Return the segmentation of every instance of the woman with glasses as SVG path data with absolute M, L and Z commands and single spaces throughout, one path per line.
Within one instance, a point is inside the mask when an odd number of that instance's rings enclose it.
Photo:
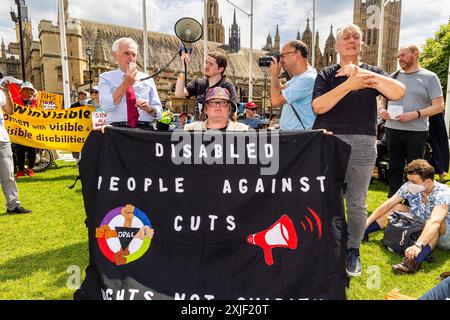
M 206 130 L 235 131 L 248 131 L 249 127 L 245 124 L 234 122 L 233 117 L 236 110 L 236 106 L 235 102 L 231 100 L 229 91 L 227 89 L 220 87 L 214 87 L 207 91 L 202 110 L 202 121 L 197 121 L 193 123 L 185 125 L 184 130 L 189 131 Z
M 103 112 L 103 111 L 100 105 L 99 95 L 98 86 L 94 86 L 90 91 L 91 96 L 92 98 L 89 104 L 90 104 L 96 107 L 95 112 Z

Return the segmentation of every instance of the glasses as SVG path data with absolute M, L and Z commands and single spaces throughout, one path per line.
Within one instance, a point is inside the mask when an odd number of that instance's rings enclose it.
M 297 53 L 297 51 L 290 51 L 292 52 L 281 53 L 280 56 L 281 58 L 285 58 L 285 55 L 295 53 Z
M 228 107 L 229 103 L 228 101 L 210 101 L 206 103 L 208 104 L 206 105 L 213 107 L 221 107 L 223 108 Z
M 89 92 L 92 94 L 97 94 L 100 92 L 96 90 L 93 90 Z

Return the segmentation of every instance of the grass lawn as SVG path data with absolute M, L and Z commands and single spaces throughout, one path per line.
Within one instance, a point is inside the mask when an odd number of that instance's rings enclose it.
M 22 205 L 33 210 L 31 215 L 5 215 L 4 205 L 0 205 L 0 244 L 3 254 L 0 258 L 0 299 L 72 299 L 74 290 L 71 286 L 79 270 L 81 279 L 84 279 L 84 272 L 88 259 L 87 233 L 84 223 L 85 215 L 80 183 L 72 190 L 68 189 L 77 175 L 78 170 L 75 164 L 58 161 L 58 167 L 43 173 L 38 173 L 33 179 L 23 178 L 18 181 Z M 423 263 L 420 271 L 412 276 L 396 275 L 391 270 L 391 265 L 400 261 L 401 257 L 387 251 L 381 244 L 382 233 L 373 234 L 370 243 L 361 245 L 363 268 L 363 276 L 352 279 L 347 298 L 356 300 L 365 299 L 383 299 L 386 293 L 394 288 L 400 289 L 401 293 L 417 297 L 437 283 L 436 276 L 445 271 L 450 271 L 450 253 L 437 249 L 432 254 L 435 259 L 433 263 Z M 387 187 L 376 180 L 371 186 L 368 199 L 369 212 L 371 212 L 386 199 Z

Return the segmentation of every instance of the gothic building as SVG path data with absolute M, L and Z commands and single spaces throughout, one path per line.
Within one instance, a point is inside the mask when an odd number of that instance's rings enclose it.
M 380 13 L 382 0 L 354 0 L 354 6 L 353 23 L 359 26 L 362 30 L 364 34 L 363 40 L 365 44 L 362 54 L 362 60 L 368 64 L 377 65 L 378 57 L 378 46 L 380 38 Z M 385 7 L 384 15 L 382 53 L 381 68 L 386 71 L 392 73 L 397 69 L 397 56 L 399 44 L 401 9 L 402 0 L 396 0 L 393 2 L 389 2 Z
M 333 27 L 331 26 L 329 35 L 326 41 L 323 55 L 320 49 L 319 32 L 316 32 L 316 46 L 314 51 L 315 55 L 315 67 L 319 70 L 328 65 L 335 64 L 337 61 L 337 54 L 335 48 L 336 40 L 333 34 Z M 305 43 L 308 48 L 309 55 L 308 60 L 311 65 L 312 63 L 312 32 L 309 25 L 309 20 L 308 18 L 305 30 L 302 35 L 299 30 L 297 33 L 296 40 L 300 40 Z M 269 33 L 266 41 L 266 45 L 261 50 L 267 51 L 272 54 L 274 53 L 278 53 L 281 51 L 280 46 L 280 37 L 278 25 L 277 24 L 275 40 L 275 44 L 272 46 L 272 38 Z
M 72 98 L 76 98 L 77 91 L 81 89 L 89 89 L 90 75 L 94 84 L 98 83 L 99 74 L 118 67 L 112 57 L 112 45 L 115 40 L 121 37 L 131 37 L 139 44 L 138 65 L 142 71 L 143 43 L 142 30 L 70 17 L 66 15 L 66 43 L 67 47 L 70 89 Z M 31 22 L 28 27 L 24 25 L 24 30 L 30 30 L 25 37 L 25 58 L 27 70 L 27 80 L 31 80 L 37 89 L 62 94 L 63 90 L 63 80 L 60 47 L 60 34 L 59 27 L 48 20 L 41 20 L 38 25 L 38 39 L 34 40 L 31 33 Z M 249 49 L 241 47 L 239 52 L 228 52 L 222 41 L 218 42 L 208 39 L 208 51 L 221 50 L 228 56 L 228 66 L 225 74 L 235 85 L 242 101 L 247 100 L 248 90 L 248 73 Z M 149 68 L 146 73 L 153 74 L 168 64 L 177 53 L 179 46 L 179 39 L 174 35 L 164 34 L 156 32 L 148 32 L 149 58 Z M 170 101 L 174 112 L 193 112 L 195 104 L 195 99 L 175 98 L 174 93 L 174 88 L 179 73 L 182 67 L 180 59 L 175 59 L 164 72 L 158 75 L 155 80 L 161 100 Z M 7 47 L 3 43 L 0 61 L 0 66 L 5 74 L 20 78 L 19 39 L 16 43 L 10 43 Z M 266 53 L 260 50 L 254 50 L 253 81 L 253 100 L 257 105 L 261 106 L 263 102 L 264 82 L 265 74 L 258 64 L 258 58 Z M 188 80 L 203 76 L 204 59 L 203 54 L 203 41 L 198 41 L 194 45 L 188 72 Z M 87 47 L 92 50 L 91 56 L 87 56 Z M 215 3 L 217 6 L 217 1 L 209 1 L 210 5 Z M 68 4 L 66 0 L 66 9 Z
M 276 26 L 276 30 L 274 44 L 273 50 L 274 48 L 274 52 L 279 53 L 281 52 L 280 39 L 280 37 L 278 25 Z
M 221 17 L 219 17 L 219 5 L 217 0 L 207 0 L 207 33 L 208 41 L 220 43 L 225 44 L 225 33 Z
M 330 26 L 330 33 L 325 43 L 325 46 L 322 58 L 323 65 L 326 66 L 334 64 L 338 63 L 337 62 L 337 54 L 335 46 L 336 46 L 336 38 L 334 37 L 333 30 L 333 26 Z
M 234 10 L 233 23 L 229 31 L 229 51 L 235 53 L 239 52 L 240 50 L 240 28 L 237 24 L 236 19 L 236 10 Z
M 309 22 L 309 18 L 308 17 L 306 27 L 301 39 L 296 39 L 299 40 L 300 40 L 305 43 L 308 49 L 309 54 L 309 60 L 308 58 L 309 63 L 311 63 L 312 43 L 312 36 L 313 36 L 312 32 L 310 28 Z M 318 44 L 316 41 L 316 45 Z
M 20 78 L 21 69 L 20 64 L 20 51 L 19 47 L 17 43 L 10 43 L 7 48 L 2 38 L 0 57 L 0 72 L 4 75 L 8 75 L 12 76 L 16 78 Z
M 262 50 L 270 52 L 273 52 L 273 47 L 272 38 L 270 34 L 270 31 L 266 39 L 266 44 L 262 49 Z
M 266 44 L 262 49 L 262 50 L 267 51 L 271 54 L 276 54 L 281 52 L 280 40 L 280 36 L 279 29 L 278 25 L 276 25 L 276 31 L 274 41 L 272 45 L 272 38 L 269 31 L 269 34 L 266 40 Z

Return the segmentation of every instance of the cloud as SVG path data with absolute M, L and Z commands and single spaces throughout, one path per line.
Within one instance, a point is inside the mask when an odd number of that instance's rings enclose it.
M 312 0 L 272 0 L 268 1 L 254 0 L 254 48 L 259 49 L 265 45 L 268 32 L 274 37 L 277 23 L 280 31 L 282 44 L 296 37 L 298 29 L 302 34 L 306 26 L 306 19 L 311 18 Z M 448 22 L 448 11 L 442 9 L 448 7 L 448 0 L 435 0 L 431 2 L 420 0 L 403 0 L 400 37 L 400 43 L 416 43 L 421 45 L 438 30 L 440 24 Z M 142 0 L 127 1 L 119 0 L 69 0 L 69 12 L 71 16 L 112 24 L 124 25 L 135 28 L 142 28 Z M 203 1 L 199 0 L 147 0 L 147 24 L 149 30 L 170 34 L 174 34 L 173 27 L 177 20 L 186 16 L 192 17 L 201 22 L 203 15 Z M 353 22 L 353 0 L 316 0 L 316 28 L 320 34 L 320 42 L 322 49 L 330 31 L 330 24 L 334 25 L 334 33 L 340 26 Z M 57 0 L 50 0 L 34 1 L 28 0 L 29 14 L 32 20 L 34 36 L 37 40 L 37 27 L 40 20 L 45 18 L 51 20 L 56 24 L 57 18 Z M 241 47 L 249 47 L 250 38 L 249 17 L 237 9 L 236 14 L 237 22 L 241 30 Z M 225 29 L 226 42 L 228 42 L 228 30 L 232 23 L 234 7 L 225 0 L 218 0 L 220 12 Z M 6 43 L 15 40 L 14 25 L 6 12 L 0 20 L 0 36 L 4 38 Z M 247 12 L 250 12 L 250 0 L 233 0 L 232 2 Z M 0 8 L 16 7 L 13 0 L 0 0 Z
M 410 43 L 414 43 L 420 46 L 425 44 L 427 38 L 432 38 L 439 29 L 440 24 L 448 23 L 449 19 L 449 12 L 443 8 L 448 8 L 448 0 L 436 0 L 429 2 L 418 0 L 409 0 L 402 3 L 402 13 L 400 33 L 400 45 Z

